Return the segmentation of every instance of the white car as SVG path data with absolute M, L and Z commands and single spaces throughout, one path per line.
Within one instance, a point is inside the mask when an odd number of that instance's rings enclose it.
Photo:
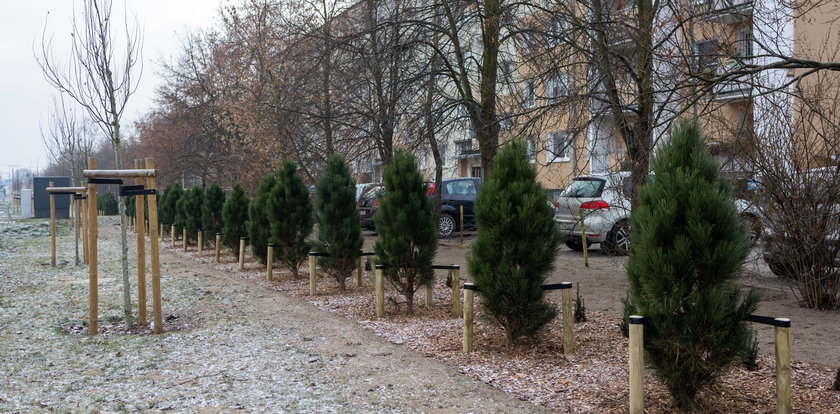
M 573 250 L 582 251 L 583 247 L 580 222 L 581 212 L 583 213 L 587 245 L 599 244 L 603 253 L 623 255 L 629 253 L 630 217 L 631 210 L 630 197 L 631 187 L 630 172 L 585 175 L 573 178 L 572 183 L 556 198 L 554 219 L 559 230 L 566 234 L 566 246 Z M 756 205 L 743 200 L 736 200 L 735 205 L 747 224 L 751 244 L 755 243 L 762 235 L 762 227 Z

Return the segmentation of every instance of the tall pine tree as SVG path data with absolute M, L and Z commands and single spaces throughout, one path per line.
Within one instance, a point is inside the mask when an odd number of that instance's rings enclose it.
M 225 196 L 223 190 L 217 183 L 213 183 L 205 192 L 205 198 L 202 207 L 202 229 L 205 235 L 205 240 L 214 239 L 216 233 L 222 231 L 222 210 L 225 200 Z
M 384 177 L 386 196 L 378 201 L 380 205 L 374 219 L 379 238 L 374 247 L 378 262 L 386 267 L 384 271 L 388 281 L 407 299 L 407 314 L 414 314 L 413 301 L 414 294 L 420 286 L 433 283 L 434 277 L 432 266 L 437 247 L 437 232 L 431 200 L 426 196 L 427 187 L 412 155 L 403 151 L 395 151 L 392 165 L 385 168 Z
M 196 240 L 197 236 L 197 231 L 201 229 L 202 221 L 202 208 L 204 200 L 204 191 L 202 187 L 194 186 L 185 192 L 180 201 L 181 206 L 180 211 L 183 216 L 182 226 L 187 229 L 187 233 L 188 241 Z
M 249 210 L 249 217 L 248 232 L 252 250 L 252 254 L 259 259 L 261 263 L 265 264 L 267 257 L 267 247 L 271 233 L 271 225 L 268 212 L 269 207 L 268 200 L 272 189 L 276 186 L 277 182 L 276 176 L 272 173 L 264 176 L 250 205 Z
M 183 189 L 179 183 L 171 183 L 166 189 L 164 193 L 165 199 L 161 201 L 161 207 L 163 223 L 171 225 L 176 224 L 177 214 L 177 203 L 183 195 Z
M 532 337 L 556 316 L 556 308 L 545 300 L 542 286 L 551 271 L 561 240 L 554 223 L 551 207 L 547 203 L 547 193 L 537 181 L 535 168 L 528 162 L 526 145 L 521 140 L 514 140 L 503 146 L 494 158 L 494 168 L 477 195 L 475 203 L 475 214 L 477 226 L 480 230 L 467 260 L 469 270 L 483 299 L 483 306 L 487 315 L 504 329 L 509 343 L 514 344 L 522 337 Z
M 316 245 L 317 250 L 329 253 L 329 256 L 323 257 L 321 261 L 322 266 L 337 280 L 342 291 L 346 290 L 346 278 L 351 275 L 360 256 L 360 251 L 363 242 L 361 234 L 359 211 L 355 198 L 355 183 L 343 158 L 337 155 L 332 155 L 328 160 L 327 167 L 322 177 L 317 184 L 317 191 L 318 241 Z
M 249 200 L 240 184 L 236 183 L 229 198 L 225 202 L 222 209 L 223 228 L 222 231 L 222 241 L 223 245 L 230 247 L 235 258 L 239 257 L 240 237 L 247 237 L 247 226 L 250 200 Z
M 644 346 L 651 364 L 681 408 L 690 409 L 695 408 L 697 392 L 712 382 L 750 346 L 750 330 L 744 318 L 756 309 L 759 299 L 753 290 L 742 296 L 736 283 L 736 276 L 748 251 L 746 232 L 732 199 L 728 184 L 718 177 L 718 163 L 707 151 L 696 121 L 679 123 L 673 131 L 671 140 L 659 149 L 652 163 L 655 178 L 639 189 L 639 206 L 632 213 L 632 241 L 627 273 L 631 285 L 625 307 L 625 316 L 637 314 L 645 317 Z
M 291 161 L 285 161 L 277 174 L 277 181 L 268 198 L 268 216 L 270 221 L 271 241 L 277 245 L 276 257 L 292 272 L 294 279 L 298 278 L 300 264 L 307 260 L 310 247 L 307 239 L 312 231 L 313 223 L 312 207 L 309 197 L 309 192 L 297 172 L 297 165 Z

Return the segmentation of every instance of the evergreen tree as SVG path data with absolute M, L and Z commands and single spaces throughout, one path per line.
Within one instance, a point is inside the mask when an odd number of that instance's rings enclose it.
M 112 192 L 103 192 L 97 199 L 97 209 L 102 210 L 104 215 L 113 215 L 118 214 L 118 204 L 116 198 Z
M 225 200 L 225 196 L 223 190 L 217 183 L 213 183 L 205 192 L 205 198 L 202 207 L 202 229 L 205 235 L 205 240 L 215 239 L 215 234 L 222 230 L 222 210 Z
M 267 257 L 267 247 L 271 233 L 271 225 L 268 212 L 269 206 L 268 201 L 270 193 L 277 183 L 277 179 L 275 174 L 271 173 L 264 176 L 250 205 L 249 210 L 249 214 L 248 233 L 253 255 L 259 259 L 261 263 L 265 264 Z
M 268 203 L 268 213 L 271 225 L 271 241 L 277 245 L 276 257 L 291 270 L 294 278 L 298 278 L 300 264 L 307 259 L 310 246 L 306 239 L 312 231 L 313 223 L 313 214 L 308 190 L 297 172 L 297 165 L 290 161 L 285 161 L 278 172 L 277 183 L 271 191 Z
M 317 196 L 318 240 L 316 247 L 318 251 L 326 252 L 330 255 L 322 258 L 321 265 L 337 280 L 342 291 L 346 290 L 346 278 L 351 275 L 360 256 L 360 251 L 363 242 L 361 234 L 359 211 L 355 198 L 355 183 L 343 158 L 337 155 L 333 155 L 329 159 L 325 173 L 317 184 Z
M 127 217 L 134 217 L 136 214 L 136 204 L 135 197 L 127 197 L 125 201 L 126 201 L 126 206 L 125 208 Z
M 164 207 L 166 204 L 166 200 L 169 194 L 169 186 L 165 187 L 167 188 L 162 189 L 158 189 L 157 197 L 156 197 L 158 209 L 158 217 L 159 223 L 163 224 L 167 224 L 166 217 L 166 212 L 164 211 Z
M 222 234 L 222 243 L 232 249 L 234 257 L 238 259 L 240 240 L 241 237 L 247 237 L 247 227 L 249 207 L 249 200 L 240 184 L 236 183 L 229 198 L 225 201 L 222 210 L 223 227 Z
M 183 189 L 179 183 L 172 183 L 166 188 L 165 193 L 166 197 L 165 202 L 161 204 L 161 209 L 164 213 L 164 224 L 175 225 L 176 223 L 178 214 L 177 207 L 178 202 L 183 195 Z
M 478 294 L 482 296 L 484 309 L 489 318 L 504 328 L 509 343 L 514 344 L 522 337 L 533 337 L 557 315 L 556 307 L 545 300 L 542 286 L 551 270 L 562 239 L 553 220 L 552 209 L 547 203 L 547 193 L 537 181 L 535 168 L 528 162 L 526 145 L 521 140 L 514 140 L 503 146 L 494 158 L 494 168 L 487 180 L 481 187 L 475 202 L 475 214 L 477 226 L 480 230 L 467 260 L 469 271 L 479 289 Z
M 754 290 L 742 296 L 736 284 L 736 276 L 749 249 L 745 229 L 733 202 L 727 182 L 718 178 L 718 163 L 706 150 L 697 121 L 679 123 L 673 131 L 671 140 L 660 148 L 652 162 L 655 178 L 639 189 L 639 206 L 632 213 L 633 236 L 627 272 L 631 287 L 625 305 L 625 316 L 637 314 L 645 317 L 644 347 L 649 356 L 648 360 L 682 409 L 694 409 L 696 396 L 701 388 L 714 382 L 722 370 L 734 362 L 749 348 L 751 336 L 745 318 L 756 309 L 759 299 Z
M 188 242 L 197 238 L 197 231 L 201 229 L 202 221 L 202 210 L 204 199 L 204 191 L 202 187 L 194 186 L 183 195 L 181 202 L 183 218 L 183 225 L 187 230 Z
M 385 168 L 384 177 L 386 197 L 378 199 L 380 206 L 374 218 L 379 238 L 373 247 L 379 263 L 386 266 L 385 275 L 390 283 L 407 298 L 407 314 L 413 314 L 413 295 L 420 286 L 433 283 L 434 277 L 432 266 L 437 247 L 437 232 L 431 200 L 426 196 L 427 186 L 419 172 L 413 156 L 403 151 L 397 151 L 394 155 L 393 164 Z

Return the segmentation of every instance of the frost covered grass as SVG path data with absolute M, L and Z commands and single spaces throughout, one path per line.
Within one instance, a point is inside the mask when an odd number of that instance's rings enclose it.
M 59 267 L 49 267 L 49 221 L 39 220 L 0 226 L 3 242 L 0 254 L 0 412 L 70 411 L 75 412 L 109 411 L 130 412 L 164 411 L 241 410 L 252 412 L 363 412 L 351 395 L 341 392 L 325 373 L 322 359 L 316 358 L 298 341 L 279 341 L 299 334 L 262 319 L 241 318 L 234 304 L 240 301 L 238 289 L 208 289 L 203 277 L 187 269 L 175 274 L 163 272 L 162 280 L 167 333 L 155 336 L 140 328 L 127 333 L 121 325 L 121 286 L 119 282 L 118 241 L 102 239 L 100 245 L 100 323 L 105 334 L 86 336 L 88 270 L 86 266 L 73 266 L 69 260 L 73 247 L 73 237 L 66 229 L 58 239 Z M 102 218 L 100 226 L 115 226 L 116 218 Z

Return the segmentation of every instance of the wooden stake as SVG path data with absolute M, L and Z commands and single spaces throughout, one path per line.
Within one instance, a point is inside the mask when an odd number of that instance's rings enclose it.
M 310 254 L 309 257 L 309 265 L 310 281 L 310 285 L 309 294 L 313 296 L 316 294 L 316 267 L 317 261 L 316 257 Z
M 571 282 L 563 282 L 563 284 L 568 284 L 568 288 L 561 289 L 562 305 L 563 329 L 564 348 L 563 349 L 564 354 L 570 354 L 574 352 L 573 319 L 571 292 Z
M 73 196 L 71 196 L 71 202 L 73 206 L 73 221 L 74 231 L 75 253 L 75 264 L 77 267 L 80 263 L 79 248 L 80 220 L 79 211 L 80 213 L 81 200 L 77 199 Z
M 54 194 L 49 193 L 50 218 L 51 242 L 51 267 L 56 267 L 56 219 Z M 49 182 L 47 187 L 54 187 L 54 182 Z
M 581 208 L 580 212 L 581 234 L 584 262 L 585 267 L 589 267 L 588 258 L 588 249 L 584 223 L 585 215 L 583 210 Z
M 198 247 L 197 245 L 198 252 L 198 256 L 201 257 L 203 252 L 203 234 L 202 230 L 198 230 L 197 235 L 197 239 Z
M 474 285 L 471 283 L 465 283 L 464 288 L 464 311 L 463 334 L 463 352 L 472 352 L 473 348 L 473 328 L 474 306 Z
M 220 257 L 221 237 L 221 233 L 216 233 L 215 244 L 215 260 L 218 264 L 220 261 Z
M 629 381 L 630 394 L 629 409 L 630 414 L 643 414 L 644 410 L 643 381 L 643 352 L 644 348 L 643 336 L 644 332 L 643 325 L 643 316 L 633 315 L 629 317 L 630 366 Z
M 183 252 L 187 252 L 187 231 L 186 227 L 182 229 L 182 234 L 183 240 L 182 242 Z
M 159 248 L 157 231 L 159 227 L 158 224 L 158 218 L 156 194 L 152 194 L 148 195 L 149 207 L 150 235 L 152 278 L 153 311 L 154 329 L 154 334 L 159 334 L 163 332 L 162 321 L 162 303 L 161 298 L 160 275 Z M 146 189 L 156 189 L 156 183 L 154 175 L 146 178 Z M 155 169 L 154 158 L 148 157 L 145 160 L 145 167 L 151 169 Z
M 83 231 L 82 229 L 83 241 L 83 251 L 84 259 L 83 263 L 88 265 L 89 261 L 88 254 L 89 256 L 89 238 L 88 236 L 89 218 L 87 197 L 81 200 L 82 204 L 81 212 Z
M 145 253 L 145 242 L 144 227 L 142 226 L 136 229 L 137 257 L 137 272 L 138 294 L 138 317 L 140 325 L 145 326 L 147 322 L 146 293 Z M 145 217 L 145 196 L 135 196 L 135 215 L 134 219 L 138 221 Z M 142 159 L 134 159 L 134 168 L 141 169 L 145 166 Z M 145 179 L 138 177 L 135 180 L 135 185 L 145 185 Z
M 427 285 L 425 285 L 425 304 L 427 308 L 431 308 L 433 305 L 433 287 L 431 283 Z
M 171 243 L 171 248 L 175 248 L 176 239 L 175 236 L 175 224 L 171 225 L 170 229 L 171 235 L 170 233 Z
M 375 302 L 375 310 L 377 318 L 382 318 L 384 315 L 384 297 L 383 274 L 383 269 L 381 265 L 376 265 L 374 274 Z
M 97 188 L 96 184 L 88 184 L 88 211 L 89 263 L 89 334 L 94 335 L 98 333 L 98 267 L 97 256 L 98 244 L 97 240 L 98 236 L 97 205 Z M 96 158 L 89 157 L 87 165 L 89 169 L 96 169 Z
M 454 267 L 456 268 L 450 269 L 451 289 L 452 313 L 453 317 L 460 317 L 461 315 L 460 288 L 459 267 Z
M 245 237 L 241 237 L 240 239 L 239 260 L 239 269 L 240 271 L 244 270 L 244 266 L 245 244 Z
M 789 335 L 790 319 L 784 318 L 776 318 L 776 321 L 787 326 L 775 326 L 775 343 L 777 394 L 777 414 L 787 414 L 791 413 L 791 382 L 790 337 Z
M 163 225 L 164 227 L 163 223 L 160 223 L 159 226 L 159 234 L 161 238 L 161 242 L 163 240 L 164 230 Z M 149 234 L 151 234 L 150 232 Z
M 362 256 L 359 256 L 358 260 L 357 261 L 357 285 L 358 287 L 362 287 L 363 283 L 363 271 Z
M 273 263 L 274 259 L 273 250 L 273 245 L 269 244 L 267 247 L 266 273 L 266 280 L 271 281 L 273 280 Z

